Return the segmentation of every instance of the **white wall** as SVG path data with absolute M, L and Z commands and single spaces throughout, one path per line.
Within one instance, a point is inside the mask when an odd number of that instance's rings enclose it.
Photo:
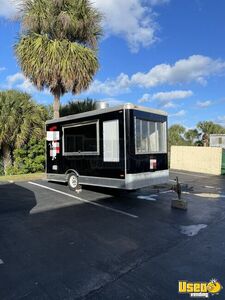
M 188 171 L 217 175 L 221 175 L 222 157 L 222 148 L 210 147 L 203 147 L 181 146 L 171 146 L 170 168 L 173 169 Z

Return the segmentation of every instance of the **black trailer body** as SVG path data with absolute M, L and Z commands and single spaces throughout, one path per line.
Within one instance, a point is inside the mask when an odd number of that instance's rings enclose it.
M 67 182 L 72 177 L 74 185 L 78 184 L 92 185 L 130 190 L 163 183 L 168 181 L 167 127 L 167 113 L 160 111 L 136 106 L 129 104 L 113 108 L 107 108 L 64 117 L 54 120 L 47 121 L 46 125 L 47 137 L 47 162 L 46 171 L 48 180 Z

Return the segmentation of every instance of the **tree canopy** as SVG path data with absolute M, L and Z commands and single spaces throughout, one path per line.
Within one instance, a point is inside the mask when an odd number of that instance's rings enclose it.
M 44 134 L 44 130 L 45 122 L 48 117 L 47 110 L 42 106 L 35 103 L 28 94 L 13 90 L 0 92 L 0 124 L 1 122 L 0 131 L 0 147 L 2 150 L 3 156 L 4 170 L 5 170 L 12 165 L 12 154 L 13 150 L 19 148 L 29 141 L 30 138 L 33 137 L 39 139 L 43 138 Z
M 209 146 L 209 142 L 210 134 L 225 134 L 225 128 L 222 126 L 211 121 L 202 121 L 202 122 L 197 123 L 196 128 L 186 130 L 186 128 L 181 125 L 177 124 L 172 125 L 169 129 L 169 145 L 184 145 Z
M 185 143 L 184 135 L 185 131 L 185 127 L 182 127 L 184 126 L 177 124 L 173 124 L 169 129 L 169 145 L 184 145 Z
M 190 129 L 186 131 L 184 135 L 185 139 L 192 145 L 194 145 L 196 141 L 197 142 L 199 140 L 200 134 L 197 129 Z
M 56 40 L 60 41 L 67 40 L 73 43 L 77 43 L 94 49 L 97 47 L 98 40 L 102 33 L 101 22 L 102 17 L 98 10 L 94 8 L 91 1 L 87 0 L 26 0 L 23 5 L 22 10 L 22 20 L 23 30 L 26 34 L 33 33 L 40 35 L 47 35 L 50 40 Z
M 60 109 L 60 114 L 62 117 L 65 116 L 69 115 L 76 114 L 93 110 L 97 109 L 96 108 L 96 102 L 93 100 L 88 98 L 84 100 L 70 101 L 66 104 L 61 106 Z
M 54 117 L 58 119 L 59 113 L 60 97 L 69 91 L 76 94 L 88 88 L 93 78 L 99 67 L 97 55 L 97 43 L 102 31 L 100 23 L 101 19 L 101 15 L 88 0 L 26 0 L 22 10 L 22 16 L 21 21 L 23 26 L 23 30 L 19 40 L 15 47 L 16 54 L 23 73 L 39 90 L 49 89 L 54 96 Z
M 218 124 L 216 124 L 211 121 L 202 121 L 197 124 L 197 128 L 201 131 L 201 138 L 203 145 L 208 146 L 209 146 L 210 133 L 211 134 L 225 134 L 225 128 Z

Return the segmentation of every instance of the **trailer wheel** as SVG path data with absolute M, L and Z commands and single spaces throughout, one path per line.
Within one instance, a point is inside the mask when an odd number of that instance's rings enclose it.
M 78 182 L 78 178 L 76 174 L 75 173 L 71 173 L 70 175 L 69 173 L 68 181 L 68 185 L 70 190 L 75 191 L 77 188 L 79 184 Z

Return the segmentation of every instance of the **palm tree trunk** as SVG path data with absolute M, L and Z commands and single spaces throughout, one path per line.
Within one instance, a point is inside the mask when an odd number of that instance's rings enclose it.
M 53 109 L 54 115 L 54 119 L 57 119 L 61 116 L 59 116 L 60 100 L 60 96 L 57 92 L 56 94 L 55 92 L 54 97 Z
M 5 144 L 2 144 L 3 161 L 4 170 L 4 174 L 6 175 L 8 167 L 11 167 L 12 166 L 12 162 L 11 151 L 9 145 Z

